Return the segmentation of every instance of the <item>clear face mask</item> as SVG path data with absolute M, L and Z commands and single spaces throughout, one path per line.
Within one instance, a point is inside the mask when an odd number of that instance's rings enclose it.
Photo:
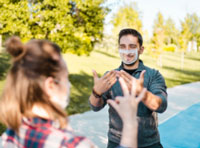
M 128 49 L 130 50 L 124 49 L 119 49 L 119 53 L 122 61 L 123 63 L 128 65 L 132 64 L 136 62 L 138 58 L 138 49 L 137 48 L 135 49 Z

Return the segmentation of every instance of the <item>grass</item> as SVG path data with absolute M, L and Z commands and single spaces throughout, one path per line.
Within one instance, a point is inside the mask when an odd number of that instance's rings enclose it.
M 71 95 L 71 99 L 69 107 L 67 108 L 68 114 L 72 114 L 84 112 L 89 110 L 90 108 L 88 104 L 88 99 L 91 92 L 93 86 L 93 82 L 92 69 L 96 70 L 100 76 L 104 74 L 107 71 L 115 68 L 119 66 L 121 62 L 118 54 L 114 52 L 110 52 L 102 50 L 94 50 L 90 56 L 80 56 L 69 54 L 64 54 L 63 56 L 67 63 L 68 67 L 70 73 L 69 78 L 72 84 Z M 168 88 L 187 83 L 198 81 L 200 81 L 200 53 L 188 53 L 185 55 L 184 66 L 181 70 L 181 54 L 177 52 L 175 53 L 166 52 L 162 54 L 162 62 L 164 66 L 160 67 L 156 65 L 156 60 L 154 56 L 150 55 L 146 52 L 140 57 L 143 61 L 145 65 L 159 70 L 164 77 L 166 81 Z M 0 62 L 1 60 L 0 69 L 3 77 L 5 77 L 5 73 L 6 73 L 9 66 L 8 58 L 6 54 L 5 56 L 0 56 Z M 0 79 L 0 91 L 1 93 L 4 83 L 5 83 L 4 79 Z
M 109 52 L 96 50 L 91 53 L 90 57 L 84 56 L 79 57 L 79 56 L 68 54 L 63 55 L 65 60 L 67 61 L 68 68 L 70 73 L 70 80 L 72 83 L 71 98 L 71 102 L 68 108 L 68 113 L 71 114 L 78 113 L 86 111 L 90 109 L 88 103 L 88 98 L 91 92 L 93 84 L 92 69 L 94 69 L 100 74 L 98 75 L 103 75 L 107 71 L 115 68 L 119 66 L 121 62 L 119 57 L 117 53 L 113 52 Z M 185 56 L 183 69 L 181 69 L 181 53 L 176 53 L 164 52 L 162 55 L 162 60 L 163 66 L 161 67 L 157 66 L 156 63 L 157 60 L 152 56 L 151 57 L 146 51 L 141 57 L 145 65 L 153 68 L 158 69 L 165 78 L 166 82 L 168 88 L 187 83 L 198 81 L 200 81 L 200 53 L 187 53 Z

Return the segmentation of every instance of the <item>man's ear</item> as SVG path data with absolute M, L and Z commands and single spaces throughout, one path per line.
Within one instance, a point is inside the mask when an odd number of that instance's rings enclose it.
M 139 50 L 139 54 L 142 54 L 144 51 L 144 46 L 141 46 Z
M 54 92 L 55 82 L 54 84 L 54 79 L 51 77 L 50 77 L 46 78 L 46 80 L 44 82 L 44 90 L 48 96 L 52 96 Z

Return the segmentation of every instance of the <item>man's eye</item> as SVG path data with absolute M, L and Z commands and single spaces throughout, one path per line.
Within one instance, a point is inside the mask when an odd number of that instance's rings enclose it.
M 135 46 L 134 45 L 130 46 L 130 48 L 134 49 L 138 47 Z
M 125 49 L 125 47 L 123 46 L 119 47 L 122 49 Z

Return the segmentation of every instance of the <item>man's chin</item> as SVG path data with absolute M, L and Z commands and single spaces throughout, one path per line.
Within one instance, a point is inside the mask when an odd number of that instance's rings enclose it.
M 138 58 L 135 62 L 128 64 L 127 64 L 122 61 L 123 64 L 127 66 L 132 66 L 136 64 L 138 60 Z
M 136 62 L 137 61 L 133 62 L 135 63 L 127 64 L 123 62 L 124 65 L 129 66 L 133 66 Z

